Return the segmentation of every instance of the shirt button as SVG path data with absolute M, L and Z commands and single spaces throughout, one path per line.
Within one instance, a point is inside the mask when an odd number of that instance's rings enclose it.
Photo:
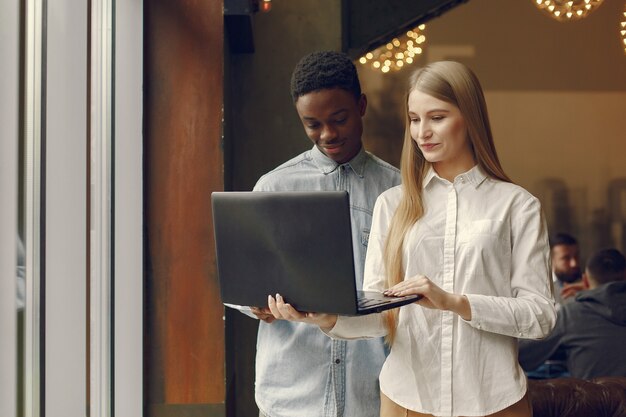
M 335 364 L 340 364 L 341 362 L 341 360 L 339 359 L 335 359 Z

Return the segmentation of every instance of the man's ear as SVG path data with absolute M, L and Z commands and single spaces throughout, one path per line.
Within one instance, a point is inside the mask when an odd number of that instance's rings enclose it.
M 365 114 L 367 106 L 367 98 L 365 94 L 361 94 L 361 96 L 358 103 L 360 116 L 363 117 Z
M 585 289 L 589 289 L 591 288 L 590 279 L 587 272 L 584 272 L 582 276 L 582 282 Z

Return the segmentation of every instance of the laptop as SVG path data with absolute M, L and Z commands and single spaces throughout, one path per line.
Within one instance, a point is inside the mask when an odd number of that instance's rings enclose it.
M 342 315 L 359 315 L 379 312 L 411 303 L 421 296 L 391 297 L 385 296 L 381 293 L 357 291 L 355 275 L 350 216 L 349 197 L 347 191 L 311 191 L 307 192 L 213 192 L 211 196 L 219 283 L 222 302 L 227 305 L 267 307 L 267 295 L 281 294 L 286 302 L 303 312 L 332 313 Z

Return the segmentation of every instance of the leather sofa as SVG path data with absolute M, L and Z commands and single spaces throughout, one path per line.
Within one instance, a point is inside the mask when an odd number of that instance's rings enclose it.
M 626 377 L 603 377 L 590 380 L 574 378 L 564 378 L 540 380 L 529 380 L 529 395 L 533 408 L 533 417 L 626 417 Z

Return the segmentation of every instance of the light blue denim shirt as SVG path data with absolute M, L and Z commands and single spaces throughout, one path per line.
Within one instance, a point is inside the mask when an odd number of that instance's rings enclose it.
M 262 413 L 269 417 L 379 417 L 379 393 L 378 376 L 387 353 L 382 339 L 350 341 L 333 340 L 326 336 L 316 326 L 280 320 L 269 324 L 260 321 L 257 343 L 255 399 Z M 340 165 L 328 158 L 315 147 L 288 161 L 260 178 L 254 191 L 348 190 L 350 198 L 351 215 L 357 288 L 362 289 L 364 264 L 374 204 L 379 194 L 387 189 L 400 183 L 399 170 L 362 149 L 351 161 Z

